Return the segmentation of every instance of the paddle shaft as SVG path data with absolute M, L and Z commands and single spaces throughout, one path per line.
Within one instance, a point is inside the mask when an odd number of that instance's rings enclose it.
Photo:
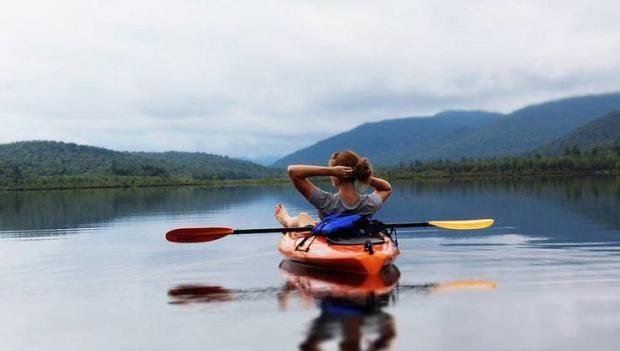
M 269 233 L 275 233 L 298 232 L 304 232 L 312 230 L 312 226 L 308 226 L 304 227 L 282 227 L 266 228 L 244 229 L 235 229 L 232 234 L 246 234 Z M 410 223 L 403 223 L 385 224 L 386 227 L 399 228 L 426 227 L 433 226 L 427 222 L 412 222 Z

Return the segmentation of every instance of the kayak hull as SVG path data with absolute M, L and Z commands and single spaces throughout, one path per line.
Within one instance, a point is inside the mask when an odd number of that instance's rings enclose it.
M 384 266 L 393 264 L 400 253 L 393 241 L 386 237 L 384 244 L 373 245 L 373 252 L 371 255 L 364 247 L 364 245 L 336 245 L 328 243 L 324 237 L 318 236 L 308 239 L 306 244 L 299 247 L 307 234 L 293 233 L 287 233 L 278 241 L 278 249 L 283 256 L 292 261 L 337 271 L 348 271 L 365 273 L 370 274 L 378 274 Z

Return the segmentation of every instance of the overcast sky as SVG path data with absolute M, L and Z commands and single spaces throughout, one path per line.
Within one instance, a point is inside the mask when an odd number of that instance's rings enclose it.
M 620 4 L 615 1 L 460 1 L 153 1 L 22 0 L 0 2 L 0 143 L 36 139 L 69 141 L 123 150 L 177 150 L 210 152 L 248 158 L 279 156 L 365 122 L 405 116 L 424 115 L 455 108 L 484 109 L 507 112 L 532 102 L 578 94 L 620 91 Z

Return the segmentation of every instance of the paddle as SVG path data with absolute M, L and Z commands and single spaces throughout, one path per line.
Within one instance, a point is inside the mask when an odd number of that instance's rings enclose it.
M 177 243 L 197 243 L 213 241 L 232 234 L 280 233 L 293 232 L 303 232 L 312 230 L 312 225 L 305 227 L 293 227 L 287 228 L 283 227 L 271 228 L 237 229 L 222 227 L 184 228 L 174 229 L 166 233 L 166 240 Z M 386 224 L 387 227 L 400 228 L 427 227 L 436 227 L 455 230 L 467 230 L 482 229 L 490 227 L 494 223 L 494 219 L 479 219 L 475 220 L 447 221 L 412 222 L 413 223 L 402 223 Z

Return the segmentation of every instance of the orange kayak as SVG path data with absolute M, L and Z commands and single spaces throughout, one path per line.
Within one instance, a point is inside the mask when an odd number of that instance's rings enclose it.
M 309 233 L 287 233 L 278 241 L 278 250 L 289 260 L 300 263 L 323 267 L 331 270 L 360 272 L 370 274 L 378 274 L 384 266 L 393 264 L 400 252 L 391 238 L 381 234 L 378 241 L 373 238 L 372 242 L 364 242 L 353 244 L 339 243 L 335 244 L 322 236 L 313 236 L 307 237 Z

